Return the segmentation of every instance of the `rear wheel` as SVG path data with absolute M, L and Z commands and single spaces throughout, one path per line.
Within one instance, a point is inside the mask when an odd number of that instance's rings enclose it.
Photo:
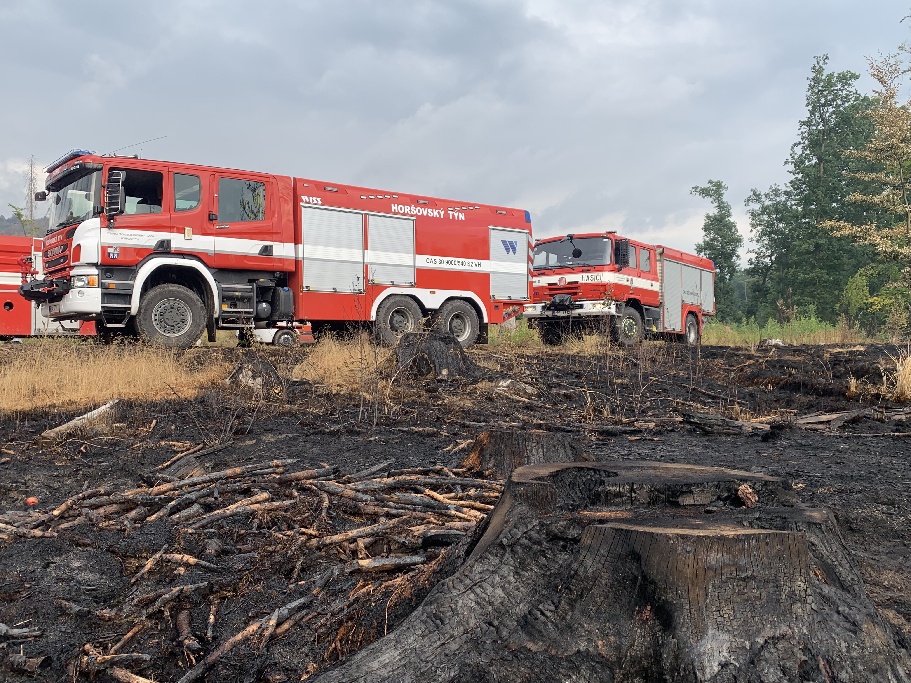
M 643 336 L 643 324 L 642 317 L 636 309 L 627 306 L 620 316 L 617 317 L 614 331 L 616 339 L 621 345 L 628 347 L 632 346 L 640 342 Z
M 393 295 L 382 302 L 377 311 L 375 326 L 376 335 L 383 344 L 390 346 L 395 345 L 403 334 L 420 331 L 422 327 L 422 314 L 420 308 L 413 298 L 401 295 Z
M 190 348 L 201 336 L 206 324 L 206 309 L 200 297 L 189 288 L 175 284 L 162 284 L 151 289 L 142 297 L 136 319 L 136 328 L 142 338 L 154 344 L 171 348 Z
M 451 300 L 443 304 L 437 312 L 435 326 L 438 331 L 450 334 L 457 339 L 463 348 L 471 347 L 477 340 L 480 329 L 479 318 L 473 306 L 463 300 Z
M 698 346 L 701 341 L 701 336 L 698 321 L 695 315 L 691 313 L 687 315 L 684 333 L 684 340 L 687 345 L 691 347 Z
M 294 330 L 286 329 L 277 331 L 272 340 L 272 344 L 276 346 L 288 348 L 293 347 L 298 345 L 299 339 L 298 335 Z

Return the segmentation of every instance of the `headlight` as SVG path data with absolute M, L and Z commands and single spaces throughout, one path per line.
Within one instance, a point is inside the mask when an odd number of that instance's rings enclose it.
M 81 275 L 71 277 L 71 288 L 98 287 L 98 275 Z

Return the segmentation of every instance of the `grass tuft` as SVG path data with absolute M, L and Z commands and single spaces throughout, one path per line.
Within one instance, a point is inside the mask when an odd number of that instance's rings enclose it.
M 365 333 L 342 338 L 333 335 L 323 335 L 311 348 L 307 358 L 293 369 L 291 378 L 307 380 L 315 384 L 324 386 L 334 393 L 362 393 L 376 386 L 378 379 L 378 370 L 392 358 L 392 349 L 374 345 Z
M 890 399 L 897 402 L 906 402 L 911 401 L 911 346 L 908 349 L 901 351 L 895 356 L 890 356 L 895 365 L 895 370 L 894 374 L 885 378 L 886 385 L 886 392 Z

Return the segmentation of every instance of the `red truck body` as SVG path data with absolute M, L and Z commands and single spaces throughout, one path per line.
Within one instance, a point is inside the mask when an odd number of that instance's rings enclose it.
M 42 315 L 38 306 L 21 295 L 19 289 L 22 282 L 22 271 L 25 266 L 39 274 L 41 270 L 42 240 L 25 236 L 12 236 L 2 235 L 0 239 L 0 338 L 12 338 L 51 334 L 72 334 L 78 332 L 78 326 L 72 326 L 68 329 Z
M 45 277 L 22 286 L 24 295 L 40 302 L 50 319 L 95 320 L 101 331 L 137 335 L 170 346 L 189 346 L 206 328 L 211 339 L 217 328 L 252 330 L 259 340 L 296 344 L 295 332 L 305 324 L 374 322 L 381 337 L 391 343 L 399 333 L 419 329 L 427 319 L 468 345 L 483 337 L 486 327 L 516 316 L 529 299 L 531 224 L 527 211 L 285 176 L 188 164 L 72 152 L 50 167 L 46 185 L 52 205 L 51 225 L 43 245 Z
M 714 281 L 715 268 L 709 259 L 658 245 L 652 245 L 621 237 L 613 232 L 570 235 L 539 240 L 534 246 L 532 302 L 525 307 L 524 315 L 540 332 L 546 344 L 558 344 L 569 334 L 579 334 L 586 328 L 607 329 L 624 345 L 636 343 L 647 333 L 675 336 L 692 344 L 698 343 L 705 317 L 715 314 Z

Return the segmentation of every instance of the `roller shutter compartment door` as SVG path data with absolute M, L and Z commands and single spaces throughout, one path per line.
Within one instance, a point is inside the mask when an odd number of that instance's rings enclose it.
M 368 225 L 367 276 L 370 283 L 402 286 L 413 286 L 415 282 L 415 254 L 414 219 L 374 215 L 368 215 Z
M 527 233 L 523 231 L 490 227 L 490 294 L 492 299 L 523 300 L 527 299 L 529 294 L 529 285 L 528 240 Z
M 303 256 L 303 284 L 305 290 L 328 292 L 360 293 L 364 291 L 364 264 L 363 213 L 304 206 L 302 210 Z
M 676 262 L 664 260 L 662 277 L 663 293 L 663 307 L 664 329 L 668 331 L 682 331 L 682 265 Z

